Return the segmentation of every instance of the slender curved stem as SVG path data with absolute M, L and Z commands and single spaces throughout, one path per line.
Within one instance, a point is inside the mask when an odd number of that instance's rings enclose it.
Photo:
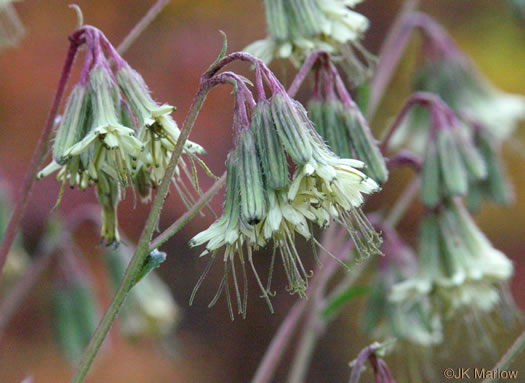
M 370 100 L 367 111 L 367 117 L 370 122 L 376 112 L 380 102 L 384 95 L 387 86 L 405 49 L 412 31 L 412 27 L 406 28 L 404 25 L 408 15 L 414 11 L 418 7 L 420 0 L 406 0 L 402 8 L 387 34 L 387 37 L 380 49 L 378 65 L 370 86 Z
M 148 11 L 144 17 L 139 21 L 122 41 L 117 48 L 118 53 L 122 54 L 124 52 L 128 49 L 152 22 L 157 16 L 164 8 L 168 4 L 170 0 L 158 0 Z
M 290 97 L 294 97 L 314 65 L 316 63 L 320 56 L 327 56 L 327 52 L 320 50 L 316 50 L 309 54 L 300 70 L 297 74 L 293 81 L 288 90 L 288 94 Z
M 289 343 L 297 325 L 307 305 L 307 301 L 299 299 L 288 313 L 285 319 L 281 324 L 277 332 L 269 345 L 251 383 L 265 383 L 270 382 L 274 374 L 280 360 Z
M 289 374 L 288 383 L 301 383 L 306 381 L 309 366 L 315 350 L 315 348 L 320 337 L 326 329 L 326 322 L 320 317 L 326 301 L 325 292 L 327 284 L 336 271 L 340 263 L 325 253 L 325 259 L 331 261 L 320 272 L 318 283 L 314 285 L 309 304 L 303 329 L 297 348 L 297 352 L 291 366 Z M 350 252 L 353 246 L 352 241 L 347 241 L 339 249 L 336 256 L 339 260 L 344 260 Z M 333 242 L 336 242 L 332 236 L 333 232 L 323 238 L 323 247 L 327 248 L 327 245 L 332 245 L 331 250 L 338 248 Z
M 443 103 L 440 98 L 440 97 L 432 93 L 426 92 L 414 92 L 410 97 L 405 103 L 400 112 L 396 117 L 394 122 L 386 133 L 380 145 L 380 149 L 383 154 L 386 154 L 391 139 L 396 130 L 398 129 L 412 107 L 417 104 L 427 106 L 439 105 L 441 108 Z
M 14 209 L 11 216 L 0 247 L 0 282 L 3 273 L 2 272 L 10 249 L 13 243 L 20 221 L 24 214 L 32 189 L 38 171 L 44 158 L 52 131 L 54 123 L 66 86 L 79 46 L 84 42 L 79 39 L 78 34 L 74 34 L 70 39 L 70 46 L 66 57 L 53 102 L 44 128 L 39 139 L 38 143 L 24 177 L 24 181 Z
M 162 181 L 159 187 L 142 233 L 133 256 L 129 264 L 112 301 L 105 313 L 102 319 L 85 351 L 76 373 L 72 380 L 73 383 L 78 383 L 83 382 L 86 375 L 123 304 L 128 293 L 134 285 L 138 273 L 141 269 L 147 256 L 150 252 L 150 247 L 149 243 L 157 222 L 179 159 L 180 159 L 184 145 L 192 129 L 206 97 L 210 89 L 217 84 L 216 82 L 202 78 L 201 84 L 188 114 L 183 124 L 182 131 L 174 149 Z
M 272 379 L 279 363 L 283 355 L 306 308 L 308 302 L 305 300 L 299 300 L 294 305 L 285 318 L 271 342 L 265 353 L 261 362 L 252 380 L 252 383 L 269 383 Z M 321 263 L 318 267 L 308 290 L 309 296 L 315 296 L 318 289 L 324 289 L 324 287 L 337 268 L 338 262 L 324 252 Z M 334 232 L 335 225 L 332 225 L 325 233 L 323 244 L 331 243 L 330 249 L 336 248 L 341 242 L 342 236 Z M 323 268 L 322 262 L 327 263 Z M 331 241 L 327 240 L 331 237 Z
M 508 368 L 517 356 L 525 350 L 525 330 L 519 336 L 512 345 L 506 352 L 500 360 L 494 367 L 492 370 L 504 370 Z M 484 380 L 483 379 L 482 383 L 486 383 L 495 382 L 499 380 L 498 378 L 488 378 Z

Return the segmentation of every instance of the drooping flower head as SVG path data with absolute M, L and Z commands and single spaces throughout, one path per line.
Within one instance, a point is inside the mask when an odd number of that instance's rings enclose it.
M 508 94 L 498 89 L 482 75 L 471 61 L 454 43 L 443 28 L 427 15 L 416 13 L 412 21 L 421 27 L 423 32 L 423 46 L 420 64 L 414 82 L 414 90 L 436 93 L 447 104 L 461 121 L 464 139 L 457 140 L 460 147 L 465 139 L 474 143 L 485 164 L 485 177 L 468 177 L 469 207 L 478 208 L 483 196 L 499 203 L 508 203 L 512 201 L 512 190 L 506 179 L 502 160 L 499 154 L 502 142 L 511 137 L 517 126 L 519 121 L 525 119 L 525 99 L 524 95 Z M 431 115 L 425 108 L 417 107 L 411 110 L 405 122 L 393 137 L 392 143 L 395 147 L 404 144 L 419 153 L 429 153 L 425 146 L 429 135 Z M 490 149 L 483 143 L 490 136 Z M 502 177 L 497 177 L 494 168 L 498 170 Z
M 422 376 L 428 376 L 427 367 L 432 365 L 432 352 L 434 347 L 442 343 L 444 338 L 441 317 L 432 307 L 430 299 L 423 298 L 411 304 L 403 302 L 394 302 L 389 299 L 393 286 L 403 281 L 414 277 L 417 270 L 417 259 L 413 251 L 399 236 L 393 227 L 382 221 L 377 220 L 373 223 L 381 229 L 384 241 L 381 249 L 385 256 L 377 258 L 376 269 L 371 285 L 371 289 L 364 313 L 361 319 L 361 326 L 367 335 L 378 341 L 395 340 L 392 346 L 391 359 L 402 365 L 408 365 L 407 369 L 398 370 L 400 381 L 423 382 Z
M 71 188 L 78 186 L 81 190 L 96 184 L 97 197 L 102 208 L 102 238 L 107 244 L 118 243 L 117 206 L 127 187 L 131 186 L 145 200 L 149 199 L 152 189 L 160 184 L 180 133 L 179 129 L 170 115 L 174 108 L 166 104 L 160 105 L 153 100 L 142 76 L 128 65 L 99 30 L 89 26 L 80 28 L 81 39 L 87 46 L 83 67 L 79 82 L 74 85 L 57 128 L 53 150 L 53 161 L 36 176 L 41 179 L 57 170 L 57 179 L 63 186 L 68 182 Z M 195 198 L 182 182 L 180 168 L 192 182 L 195 165 L 190 172 L 185 162 L 180 161 L 173 183 L 184 203 L 189 204 Z M 190 161 L 204 165 L 195 155 L 205 152 L 200 145 L 187 141 L 182 152 L 190 156 Z
M 362 0 L 265 0 L 264 5 L 268 35 L 267 39 L 256 41 L 244 49 L 268 63 L 275 58 L 290 59 L 297 64 L 301 62 L 307 54 L 317 49 L 321 49 L 335 56 L 343 56 L 343 67 L 349 71 L 350 77 L 357 83 L 361 82 L 368 74 L 373 58 L 360 44 L 360 40 L 368 27 L 369 23 L 366 17 L 350 9 Z M 354 50 L 364 57 L 365 62 L 361 62 Z
M 385 256 L 377 259 L 377 273 L 374 279 L 369 301 L 361 323 L 366 332 L 377 340 L 394 338 L 397 340 L 395 348 L 405 351 L 405 347 L 411 347 L 415 348 L 432 346 L 441 342 L 443 338 L 441 321 L 436 312 L 432 312 L 432 308 L 428 299 L 422 299 L 411 306 L 405 305 L 401 302 L 393 302 L 389 298 L 393 286 L 403 281 L 414 277 L 417 271 L 417 259 L 412 249 L 401 240 L 394 229 L 383 222 L 381 227 L 384 240 L 382 250 Z
M 443 28 L 428 18 L 434 24 L 424 35 L 424 42 L 422 60 L 414 85 L 415 89 L 436 93 L 460 116 L 465 116 L 475 121 L 483 126 L 500 141 L 508 138 L 512 135 L 520 119 L 525 119 L 525 97 L 521 95 L 509 94 L 498 89 L 481 73 L 477 69 L 471 61 L 454 43 Z
M 402 113 L 398 118 L 399 130 L 395 131 L 392 137 L 395 146 L 407 132 L 406 127 L 414 122 L 414 117 L 420 122 L 419 129 L 413 132 L 410 148 L 422 157 L 421 174 L 421 198 L 424 205 L 430 208 L 434 208 L 446 200 L 458 196 L 467 196 L 469 201 L 469 209 L 479 206 L 482 197 L 487 197 L 499 203 L 508 203 L 513 198 L 501 164 L 501 159 L 497 156 L 499 146 L 496 141 L 490 139 L 487 131 L 479 126 L 473 126 L 460 119 L 442 100 L 431 94 L 422 92 L 417 92 L 406 103 Z
M 418 272 L 416 276 L 394 286 L 391 299 L 397 302 L 407 302 L 422 296 L 429 296 L 436 305 L 449 317 L 460 310 L 466 310 L 475 313 L 487 313 L 493 311 L 500 300 L 500 288 L 511 276 L 513 272 L 512 262 L 502 253 L 496 250 L 476 225 L 466 210 L 460 202 L 452 200 L 446 203 L 435 211 L 429 211 L 425 216 L 421 227 Z
M 295 245 L 296 237 L 313 241 L 312 224 L 325 227 L 334 219 L 346 226 L 362 257 L 379 252 L 380 237 L 373 229 L 360 209 L 364 199 L 362 194 L 369 194 L 379 189 L 374 181 L 359 170 L 363 165 L 362 161 L 340 158 L 332 153 L 317 134 L 302 105 L 288 96 L 276 78 L 260 61 L 256 61 L 257 88 L 258 102 L 254 100 L 243 81 L 238 82 L 235 91 L 235 111 L 234 120 L 235 146 L 228 155 L 226 197 L 223 216 L 203 232 L 194 237 L 191 242 L 192 246 L 207 243 L 205 254 L 211 252 L 213 261 L 219 248 L 224 247 L 225 275 L 219 291 L 226 289 L 227 300 L 230 305 L 228 271 L 232 274 L 240 313 L 244 314 L 246 298 L 241 299 L 234 269 L 237 258 L 242 266 L 244 279 L 246 258 L 255 272 L 252 260 L 253 251 L 259 249 L 263 250 L 273 243 L 273 256 L 280 255 L 287 278 L 289 291 L 304 297 L 311 274 L 305 267 Z M 264 77 L 273 95 L 267 100 L 262 87 Z M 264 288 L 257 273 L 255 274 L 264 296 L 268 301 L 268 287 Z M 288 157 L 293 162 L 295 170 L 291 178 L 288 163 Z

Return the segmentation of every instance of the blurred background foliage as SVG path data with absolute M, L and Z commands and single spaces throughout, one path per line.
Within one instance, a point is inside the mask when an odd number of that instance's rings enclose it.
M 211 310 L 206 307 L 222 277 L 220 268 L 213 269 L 191 308 L 187 304 L 190 293 L 206 263 L 197 258 L 199 249 L 190 250 L 186 241 L 213 221 L 213 216 L 195 219 L 164 247 L 169 256 L 158 272 L 170 286 L 183 314 L 175 338 L 163 345 L 145 340 L 129 343 L 112 332 L 89 377 L 89 382 L 244 382 L 249 380 L 273 335 L 295 299 L 282 292 L 274 299 L 275 315 L 257 298 L 255 282 L 251 280 L 247 319 L 231 322 L 223 301 Z M 265 35 L 262 2 L 258 0 L 178 0 L 171 3 L 124 56 L 142 74 L 157 99 L 178 106 L 173 118 L 181 123 L 197 88 L 200 75 L 216 57 L 221 45 L 220 29 L 227 33 L 231 52 Z M 48 112 L 68 45 L 67 37 L 75 27 L 77 19 L 65 0 L 29 0 L 15 4 L 26 29 L 26 35 L 19 46 L 0 52 L 0 169 L 16 193 Z M 525 21 L 513 16 L 503 0 L 423 0 L 422 8 L 446 26 L 459 45 L 497 86 L 508 92 L 525 94 Z M 32 293 L 0 341 L 0 383 L 17 383 L 32 373 L 35 383 L 67 382 L 72 370 L 53 345 L 50 295 L 53 273 L 48 273 Z M 525 141 L 525 132 L 521 128 L 516 143 L 505 148 L 505 155 L 517 197 L 515 205 L 507 208 L 485 205 L 477 220 L 490 239 L 515 262 L 516 271 L 511 288 L 519 307 L 525 308 L 525 243 L 523 239 L 525 224 L 525 149 L 515 149 Z M 348 364 L 368 342 L 356 327 L 362 312 L 361 304 L 353 303 L 345 309 L 320 342 L 310 372 L 309 382 L 339 382 L 348 380 L 350 371 Z M 232 144 L 231 119 L 233 102 L 228 86 L 212 91 L 190 138 L 209 150 L 205 160 L 215 174 L 222 174 L 226 154 Z M 154 2 L 150 0 L 125 1 L 78 0 L 86 23 L 99 27 L 116 45 Z M 491 367 L 496 359 L 511 343 L 519 329 L 499 330 L 493 336 L 496 346 L 493 354 L 475 360 L 464 351 L 472 341 L 457 326 L 446 341 L 447 352 L 436 356 L 432 369 L 438 373 L 447 367 Z M 377 136 L 386 128 L 408 94 L 418 43 L 415 37 L 390 86 L 372 128 Z M 37 183 L 22 227 L 28 251 L 32 251 L 56 200 L 59 185 L 51 177 Z M 104 273 L 97 229 L 85 223 L 78 231 L 77 237 L 86 260 L 94 275 L 97 299 L 105 306 L 110 300 L 110 287 Z M 399 0 L 367 0 L 357 8 L 372 21 L 364 45 L 375 54 L 401 3 Z M 128 197 L 119 210 L 121 228 L 127 237 L 137 240 L 149 207 L 139 204 L 133 210 L 133 198 Z M 385 207 L 385 201 L 393 201 L 411 175 L 410 171 L 396 170 L 382 193 L 372 199 L 369 209 Z M 58 212 L 65 215 L 81 203 L 95 202 L 94 192 L 67 191 Z M 421 209 L 415 203 L 400 225 L 404 238 L 413 242 Z M 166 203 L 161 220 L 162 228 L 174 221 L 185 209 L 173 194 Z M 282 365 L 275 381 L 284 381 L 287 358 Z M 222 195 L 211 203 L 216 211 L 221 211 Z M 236 65 L 234 69 L 249 76 L 247 65 Z M 261 256 L 257 261 L 263 271 L 270 262 Z M 203 176 L 201 185 L 206 189 L 213 181 Z M 525 366 L 525 356 L 520 356 L 514 366 Z M 279 270 L 274 284 L 285 285 Z M 364 375 L 363 381 L 371 380 L 371 375 Z

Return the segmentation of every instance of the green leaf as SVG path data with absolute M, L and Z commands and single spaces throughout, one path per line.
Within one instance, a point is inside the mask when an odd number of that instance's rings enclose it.
M 225 33 L 221 30 L 219 30 L 219 33 L 221 33 L 223 37 L 223 46 L 217 58 L 211 65 L 208 69 L 207 72 L 208 73 L 212 71 L 221 59 L 225 57 L 227 50 L 227 37 Z
M 351 286 L 346 289 L 340 294 L 328 302 L 321 314 L 324 319 L 329 319 L 333 318 L 336 313 L 341 309 L 344 304 L 353 299 L 361 296 L 369 294 L 371 290 L 369 286 Z
M 155 249 L 146 257 L 144 264 L 138 273 L 134 284 L 138 283 L 142 279 L 150 272 L 161 265 L 166 259 L 166 253 L 158 251 L 159 250 Z

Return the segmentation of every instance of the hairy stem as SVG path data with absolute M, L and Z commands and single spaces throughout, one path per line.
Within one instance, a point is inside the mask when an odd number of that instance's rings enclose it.
M 320 337 L 324 332 L 326 328 L 326 322 L 321 318 L 321 313 L 325 306 L 326 298 L 325 293 L 327 284 L 338 268 L 339 262 L 331 257 L 330 255 L 325 253 L 323 261 L 329 261 L 329 264 L 324 267 L 320 272 L 318 283 L 313 290 L 310 298 L 311 300 L 307 313 L 302 333 L 297 348 L 296 354 L 290 370 L 288 383 L 301 383 L 307 381 L 306 376 L 318 341 Z M 352 241 L 347 241 L 339 249 L 336 256 L 338 260 L 342 261 L 346 259 L 353 246 Z M 328 248 L 332 251 L 338 247 L 334 242 L 339 242 L 334 237 L 335 232 L 329 232 L 323 238 L 323 247 Z
M 83 382 L 100 348 L 119 312 L 124 302 L 127 295 L 135 283 L 138 273 L 141 269 L 147 256 L 150 252 L 150 241 L 160 215 L 161 210 L 168 192 L 171 181 L 175 173 L 176 167 L 182 153 L 184 145 L 194 125 L 196 119 L 201 109 L 209 90 L 214 86 L 212 81 L 207 81 L 203 79 L 189 112 L 183 124 L 182 131 L 172 154 L 161 184 L 158 189 L 145 225 L 134 254 L 128 266 L 112 301 L 105 313 L 90 341 L 85 351 L 76 373 L 72 380 L 73 383 L 78 383 Z
M 494 367 L 492 370 L 504 370 L 508 368 L 517 356 L 525 350 L 525 330 L 519 336 L 512 345 L 506 352 L 500 360 Z M 495 382 L 499 380 L 498 378 L 488 378 L 484 380 L 483 379 L 482 383 L 486 383 Z
M 298 72 L 288 90 L 288 94 L 290 97 L 294 97 L 314 65 L 316 63 L 320 56 L 327 56 L 327 53 L 325 51 L 317 50 L 309 54 L 299 72 Z
M 24 177 L 24 181 L 17 199 L 15 207 L 11 216 L 0 247 L 0 282 L 2 277 L 2 272 L 10 249 L 13 243 L 20 222 L 24 214 L 32 189 L 37 173 L 40 168 L 45 155 L 58 111 L 74 61 L 79 47 L 83 42 L 79 39 L 79 35 L 76 32 L 70 39 L 70 46 L 66 57 L 53 102 L 44 128 L 39 139 L 31 161 Z
M 164 8 L 168 4 L 170 0 L 158 0 L 149 10 L 143 17 L 132 29 L 119 45 L 117 48 L 118 53 L 122 54 L 124 52 L 133 44 L 136 40 L 149 26 L 157 16 Z
M 440 97 L 432 93 L 426 92 L 414 92 L 410 97 L 405 103 L 400 112 L 396 117 L 394 122 L 386 133 L 380 145 L 380 149 L 384 156 L 387 153 L 389 144 L 392 137 L 397 130 L 401 125 L 411 108 L 415 105 L 422 105 L 427 106 L 439 105 L 441 108 L 443 103 L 440 98 Z

